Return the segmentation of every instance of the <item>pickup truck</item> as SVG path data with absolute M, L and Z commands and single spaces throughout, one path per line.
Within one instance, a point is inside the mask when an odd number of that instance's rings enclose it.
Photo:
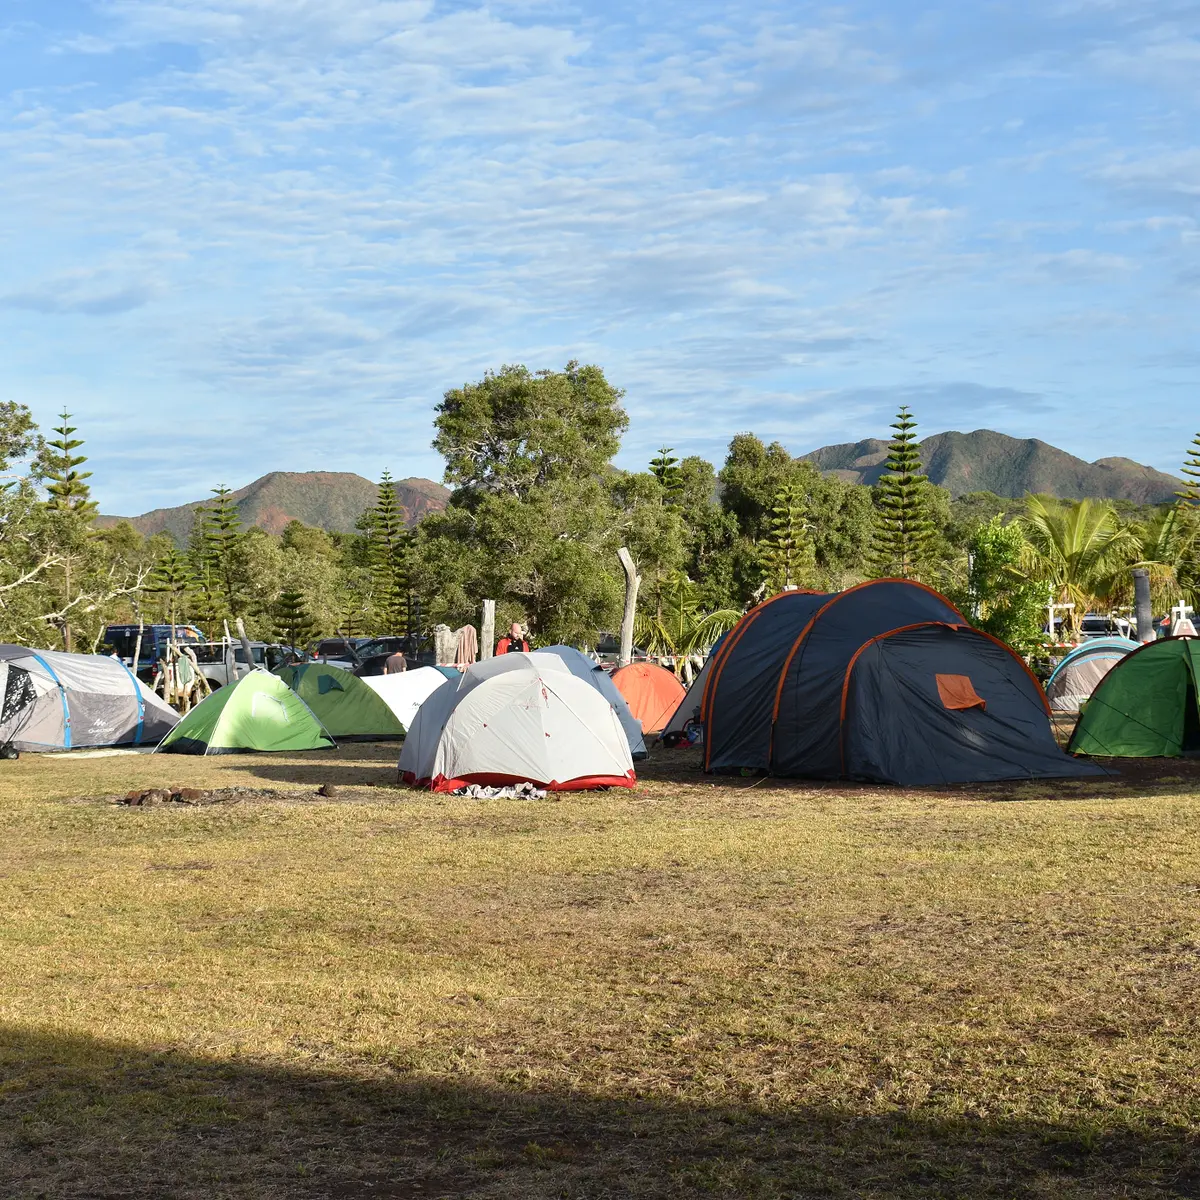
M 222 641 L 192 645 L 200 671 L 214 690 L 230 682 L 227 655 L 231 649 Z M 302 657 L 296 651 L 282 644 L 251 641 L 250 645 L 255 667 L 271 670 Z M 245 676 L 251 668 L 247 663 L 245 652 L 240 642 L 234 642 L 231 648 L 234 661 L 235 678 L 239 679 Z

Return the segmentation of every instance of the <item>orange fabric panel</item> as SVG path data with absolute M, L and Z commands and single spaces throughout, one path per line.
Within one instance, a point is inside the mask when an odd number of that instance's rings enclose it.
M 969 677 L 965 675 L 949 674 L 938 674 L 935 676 L 940 697 L 945 708 L 952 710 L 963 710 L 975 707 L 980 707 L 986 710 L 986 701 L 977 694 Z
M 613 672 L 612 681 L 625 699 L 633 716 L 641 722 L 644 733 L 656 733 L 664 729 L 687 693 L 673 672 L 652 663 L 634 663 Z

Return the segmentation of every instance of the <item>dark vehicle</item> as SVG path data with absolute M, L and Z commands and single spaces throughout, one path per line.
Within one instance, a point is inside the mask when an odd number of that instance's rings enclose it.
M 620 649 L 619 636 L 611 633 L 602 633 L 596 645 L 596 653 L 601 665 L 607 668 L 615 666 L 619 657 Z M 634 646 L 632 650 L 632 661 L 646 661 L 649 657 L 644 649 Z
M 351 670 L 359 662 L 356 647 L 369 640 L 364 638 L 352 638 L 339 637 L 321 639 L 309 645 L 306 654 L 313 659 L 331 663 Z
M 1089 613 L 1081 620 L 1080 635 L 1081 640 L 1111 637 L 1135 637 L 1132 622 L 1123 618 Z
M 190 625 L 109 625 L 105 631 L 101 652 L 115 655 L 131 668 L 140 632 L 141 644 L 136 673 L 152 673 L 156 665 L 165 655 L 168 643 L 173 640 L 178 644 L 196 645 L 204 641 L 204 635 L 197 627 Z
M 357 662 L 354 673 L 360 676 L 373 676 L 383 674 L 387 659 L 397 653 L 402 653 L 405 657 L 408 670 L 433 663 L 432 651 L 422 652 L 419 648 L 415 637 L 384 636 L 367 640 L 355 647 Z

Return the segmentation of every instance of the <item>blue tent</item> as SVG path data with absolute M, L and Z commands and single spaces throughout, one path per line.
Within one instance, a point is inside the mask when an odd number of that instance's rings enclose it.
M 1103 773 L 1065 755 L 1055 742 L 1046 695 L 1023 661 L 1008 645 L 972 627 L 947 599 L 925 585 L 906 580 L 876 579 L 830 596 L 789 590 L 747 612 L 713 660 L 704 700 L 705 770 L 720 772 L 751 770 L 792 777 L 861 779 L 917 786 L 1024 778 L 1061 778 Z
M 577 649 L 562 644 L 538 649 L 538 653 L 553 653 L 561 658 L 571 673 L 589 683 L 599 691 L 615 710 L 627 737 L 632 758 L 636 760 L 646 759 L 647 752 L 640 722 L 632 715 L 626 701 L 612 681 L 608 673 Z

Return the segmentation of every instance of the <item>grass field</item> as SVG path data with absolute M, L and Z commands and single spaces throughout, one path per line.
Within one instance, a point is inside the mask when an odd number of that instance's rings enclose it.
M 703 777 L 691 752 L 661 752 L 636 791 L 522 802 L 437 799 L 394 788 L 395 747 L 365 745 L 318 757 L 26 757 L 0 767 L 0 1196 L 57 1198 L 366 1197 L 1200 1197 L 1200 771 L 1190 763 L 1149 764 L 1135 778 L 921 794 Z M 223 803 L 131 809 L 104 798 L 160 783 L 229 790 Z

